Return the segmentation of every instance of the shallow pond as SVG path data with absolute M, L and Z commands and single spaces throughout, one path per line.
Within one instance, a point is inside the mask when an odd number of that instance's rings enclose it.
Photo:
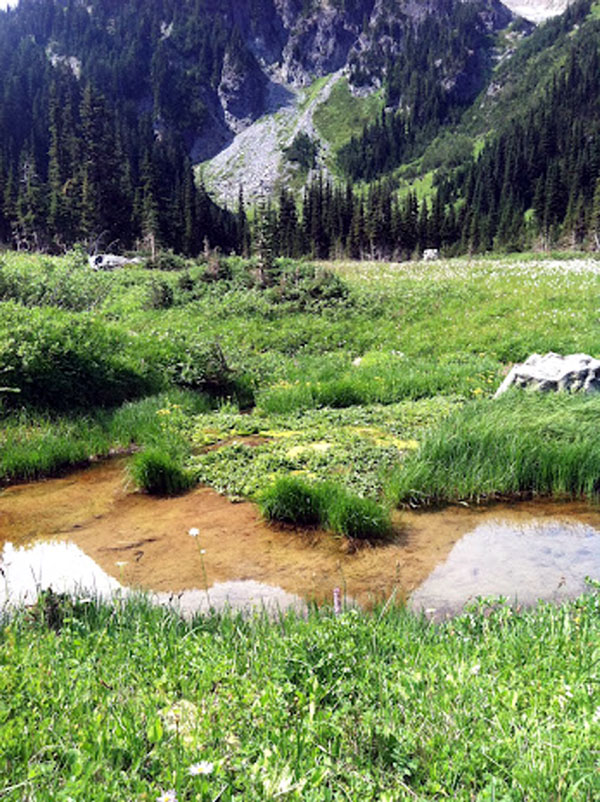
M 557 599 L 577 595 L 585 589 L 584 576 L 600 579 L 600 512 L 582 503 L 554 504 L 532 502 L 483 508 L 451 507 L 432 513 L 398 513 L 399 534 L 393 543 L 350 552 L 343 541 L 321 532 L 306 533 L 267 526 L 250 503 L 233 503 L 204 487 L 176 499 L 155 499 L 135 491 L 127 479 L 125 460 L 112 460 L 58 479 L 7 488 L 0 495 L 0 602 L 32 599 L 39 588 L 51 586 L 55 591 L 72 590 L 104 594 L 131 588 L 155 592 L 159 601 L 174 599 L 186 611 L 213 607 L 258 605 L 299 606 L 304 601 L 331 601 L 334 587 L 340 587 L 348 600 L 368 607 L 393 595 L 435 616 L 460 609 L 466 601 L 481 595 L 503 595 L 527 605 L 539 598 Z M 200 530 L 197 539 L 187 534 L 192 526 Z

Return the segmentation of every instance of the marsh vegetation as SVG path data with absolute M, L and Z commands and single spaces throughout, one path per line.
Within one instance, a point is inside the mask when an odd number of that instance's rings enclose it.
M 275 263 L 266 281 L 259 264 L 212 256 L 208 262 L 164 260 L 165 271 L 134 266 L 114 273 L 90 273 L 76 254 L 62 259 L 5 253 L 0 266 L 1 479 L 4 484 L 51 475 L 114 451 L 135 451 L 131 474 L 147 492 L 179 493 L 198 481 L 231 497 L 257 500 L 268 519 L 367 540 L 390 536 L 390 509 L 395 506 L 537 495 L 595 499 L 600 485 L 595 426 L 600 404 L 595 397 L 508 395 L 495 402 L 491 397 L 510 363 L 547 350 L 597 353 L 600 263 L 588 258 L 459 260 L 422 265 Z M 109 605 L 42 596 L 36 608 L 7 616 L 1 628 L 0 737 L 0 794 L 7 800 L 92 799 L 224 799 L 332 799 L 589 800 L 598 796 L 598 596 L 592 594 L 576 602 L 524 612 L 483 602 L 457 619 L 435 626 L 391 603 L 373 613 L 314 611 L 306 620 L 289 613 L 277 622 L 223 615 L 188 621 L 135 600 Z

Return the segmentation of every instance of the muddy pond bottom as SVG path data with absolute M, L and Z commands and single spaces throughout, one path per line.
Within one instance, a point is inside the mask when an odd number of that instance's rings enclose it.
M 560 504 L 531 502 L 485 508 L 450 507 L 431 513 L 397 513 L 395 538 L 391 543 L 354 550 L 327 532 L 282 529 L 265 524 L 252 503 L 233 503 L 205 487 L 173 499 L 156 499 L 135 491 L 128 479 L 125 460 L 112 460 L 58 479 L 10 487 L 0 492 L 0 604 L 34 601 L 38 590 L 106 596 L 142 589 L 159 602 L 173 604 L 186 613 L 229 606 L 235 609 L 266 607 L 303 609 L 307 602 L 331 602 L 334 588 L 339 587 L 347 603 L 368 607 L 392 597 L 436 617 L 460 611 L 465 603 L 480 596 L 503 596 L 525 605 L 540 599 L 560 600 L 584 592 L 586 575 L 600 580 L 600 511 L 581 503 Z M 189 536 L 190 529 L 199 531 L 197 537 Z

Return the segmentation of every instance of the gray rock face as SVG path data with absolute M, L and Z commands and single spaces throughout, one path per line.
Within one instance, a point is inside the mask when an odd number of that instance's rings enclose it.
M 234 53 L 230 48 L 225 54 L 220 82 L 218 88 L 218 96 L 224 113 L 225 119 L 231 130 L 237 133 L 250 125 L 260 113 L 265 104 L 265 87 L 267 83 L 267 79 L 257 63 L 249 53 L 242 55 Z
M 184 132 L 194 161 L 213 158 L 238 135 L 266 113 L 273 113 L 271 85 L 282 84 L 292 91 L 312 84 L 316 79 L 345 69 L 353 93 L 366 94 L 382 86 L 388 61 L 403 51 L 408 32 L 430 15 L 450 13 L 453 3 L 448 0 L 332 0 L 325 2 L 298 0 L 256 0 L 252 3 L 242 3 L 235 0 L 204 0 L 205 11 L 224 20 L 224 28 L 234 21 L 237 32 L 227 46 L 222 64 L 220 80 L 215 86 L 195 87 L 196 99 L 205 109 L 204 128 Z M 462 102 L 474 98 L 484 86 L 490 48 L 486 45 L 472 49 L 462 49 L 459 58 L 455 52 L 440 53 L 439 79 L 446 95 Z M 513 15 L 499 0 L 473 0 L 477 8 L 477 21 L 482 33 L 492 33 L 506 27 Z
M 350 14 L 332 7 L 321 7 L 318 12 L 307 16 L 300 16 L 290 30 L 288 40 L 283 52 L 283 60 L 281 74 L 288 83 L 298 86 L 308 85 L 317 76 L 321 76 L 337 71 L 346 64 L 350 50 L 356 42 L 361 29 L 359 21 Z M 371 3 L 365 3 L 367 8 Z
M 523 363 L 515 364 L 496 392 L 493 398 L 497 398 L 512 386 L 545 392 L 552 391 L 582 391 L 588 393 L 600 391 L 600 361 L 586 354 L 575 354 L 563 356 L 552 351 L 544 355 L 534 354 Z

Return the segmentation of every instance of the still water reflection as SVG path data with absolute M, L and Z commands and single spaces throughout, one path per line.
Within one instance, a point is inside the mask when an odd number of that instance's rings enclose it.
M 585 580 L 588 576 L 596 579 L 600 577 L 600 532 L 591 526 L 577 521 L 554 520 L 534 521 L 519 524 L 498 519 L 483 522 L 456 543 L 445 562 L 437 566 L 426 580 L 411 596 L 411 607 L 437 616 L 460 611 L 466 602 L 480 596 L 504 596 L 514 603 L 532 606 L 539 598 L 558 602 L 579 595 L 590 587 Z
M 42 542 L 29 547 L 16 547 L 11 543 L 5 544 L 0 555 L 0 608 L 9 605 L 34 603 L 41 591 L 51 588 L 57 594 L 108 599 L 127 596 L 131 591 L 105 572 L 75 544 L 67 542 Z M 187 616 L 211 610 L 221 610 L 228 608 L 250 611 L 264 609 L 269 610 L 304 609 L 305 605 L 299 597 L 288 593 L 279 588 L 251 580 L 216 583 L 202 590 L 196 589 L 174 592 L 158 592 L 148 594 L 152 601 L 174 607 Z

